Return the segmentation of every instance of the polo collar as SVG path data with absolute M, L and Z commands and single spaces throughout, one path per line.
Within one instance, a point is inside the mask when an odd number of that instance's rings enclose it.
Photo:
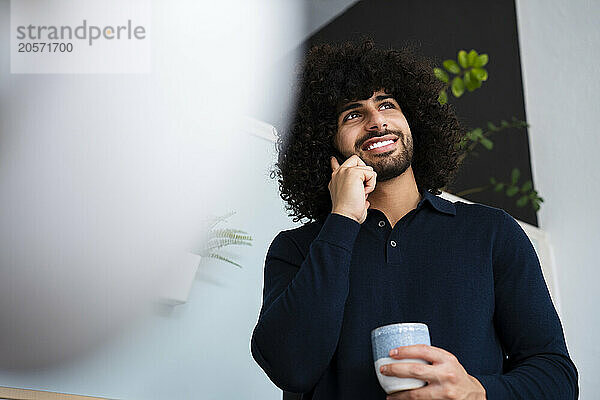
M 450 201 L 443 198 L 438 195 L 433 194 L 427 190 L 419 191 L 423 197 L 418 206 L 417 207 L 421 206 L 421 203 L 428 201 L 434 208 L 440 212 L 452 215 L 456 215 L 456 208 L 453 202 Z
M 421 194 L 422 198 L 416 207 L 417 210 L 423 207 L 424 203 L 429 203 L 433 208 L 439 212 L 451 215 L 456 215 L 456 209 L 454 203 L 438 196 L 433 194 L 427 190 L 419 190 L 420 195 Z M 381 213 L 381 211 L 377 209 L 368 209 L 368 215 L 373 214 L 373 210 L 374 211 Z

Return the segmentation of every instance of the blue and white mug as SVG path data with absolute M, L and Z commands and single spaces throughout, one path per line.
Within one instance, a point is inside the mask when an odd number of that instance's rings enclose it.
M 390 350 L 398 347 L 419 344 L 423 344 L 430 345 L 430 338 L 427 325 L 422 323 L 397 323 L 379 327 L 371 331 L 371 339 L 375 368 L 378 380 L 384 391 L 388 394 L 403 390 L 412 389 L 425 386 L 425 381 L 413 378 L 401 378 L 381 374 L 380 369 L 382 365 L 397 363 L 413 363 L 430 364 L 426 361 L 421 359 L 396 359 L 389 357 Z

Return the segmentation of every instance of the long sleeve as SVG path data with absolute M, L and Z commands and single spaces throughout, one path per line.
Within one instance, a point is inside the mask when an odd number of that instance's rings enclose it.
M 353 247 L 360 228 L 360 223 L 342 215 L 330 213 L 317 236 L 312 242 L 305 258 L 297 244 L 286 232 L 279 233 L 271 243 L 265 259 L 263 301 L 258 321 L 251 338 L 251 351 L 254 358 L 274 384 L 286 391 L 304 393 L 312 389 L 328 365 L 336 349 L 342 324 L 344 309 L 349 289 L 349 271 Z
M 545 399 L 576 399 L 578 395 L 578 373 L 568 353 L 560 320 L 554 307 L 542 274 L 538 257 L 531 242 L 523 230 L 511 215 L 503 212 L 499 230 L 494 243 L 493 256 L 495 299 L 494 324 L 503 348 L 508 358 L 505 362 L 504 374 L 498 375 L 474 375 L 482 384 L 486 390 L 488 400 L 505 399 Z

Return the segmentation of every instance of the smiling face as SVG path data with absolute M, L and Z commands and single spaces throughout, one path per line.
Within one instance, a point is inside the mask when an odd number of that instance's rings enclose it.
M 379 89 L 369 100 L 354 101 L 344 105 L 340 109 L 338 115 L 338 129 L 335 139 L 335 146 L 341 154 L 347 158 L 355 154 L 359 156 L 367 165 L 372 166 L 376 173 L 378 182 L 386 181 L 400 175 L 406 171 L 411 164 L 413 153 L 413 145 L 411 133 L 406 119 L 398 103 L 391 95 Z

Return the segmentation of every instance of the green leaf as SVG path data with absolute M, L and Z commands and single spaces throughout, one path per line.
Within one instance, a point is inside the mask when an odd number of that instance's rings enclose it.
M 496 179 L 494 177 L 490 177 L 490 183 L 495 184 L 496 184 Z
M 456 61 L 449 59 L 448 59 L 443 62 L 444 69 L 445 68 L 450 72 L 454 74 L 456 74 L 460 73 L 461 70 L 459 65 L 456 62 Z
M 443 81 L 441 82 L 448 83 L 449 81 L 449 77 L 447 73 L 440 68 L 436 68 L 438 67 L 434 68 L 434 74 L 438 80 Z
M 538 202 L 533 202 L 532 204 L 534 209 L 536 210 L 534 211 L 538 211 L 540 208 L 540 206 Z
M 527 127 L 529 126 L 526 121 L 524 121 L 520 120 L 513 116 L 511 119 L 513 127 Z
M 527 196 L 523 196 L 519 198 L 516 204 L 517 204 L 518 207 L 523 207 L 527 204 L 528 200 L 529 200 Z
M 482 138 L 480 142 L 486 149 L 491 150 L 492 150 L 493 146 L 493 142 L 489 139 L 487 138 Z
M 459 150 L 462 149 L 466 148 L 466 143 L 467 143 L 464 137 L 462 138 L 461 138 L 460 142 L 455 144 L 454 148 Z
M 478 88 L 478 81 L 472 77 L 472 75 L 471 71 L 467 71 L 464 76 L 464 79 L 465 85 L 468 91 L 471 92 Z
M 227 258 L 223 256 L 216 253 L 212 253 L 205 255 L 205 257 L 218 259 L 219 260 L 231 263 L 231 264 L 235 265 L 240 268 L 242 268 L 242 265 Z
M 511 179 L 513 186 L 518 181 L 520 174 L 520 172 L 518 168 L 514 168 L 511 173 Z
M 491 122 L 487 122 L 487 126 L 490 131 L 496 131 L 499 129 Z
M 507 189 L 506 194 L 509 198 L 510 197 L 514 196 L 518 191 L 518 187 L 516 186 L 511 186 Z
M 478 57 L 478 56 L 477 52 L 473 49 L 468 53 L 467 58 L 468 67 L 469 66 L 474 66 L 475 62 Z
M 466 68 L 468 67 L 467 52 L 464 50 L 460 50 L 458 53 L 458 60 L 461 67 Z
M 445 90 L 442 90 L 439 95 L 438 98 L 438 102 L 442 105 L 446 104 L 448 99 L 447 94 Z
M 498 192 L 502 190 L 504 188 L 505 184 L 503 183 L 498 183 L 497 185 L 496 183 L 496 187 L 495 185 L 494 191 Z
M 453 93 L 456 98 L 460 97 L 464 92 L 465 88 L 463 80 L 459 77 L 455 77 L 452 82 L 451 88 Z
M 251 236 L 247 232 L 240 230 L 228 228 L 226 229 L 214 229 L 212 232 L 213 236 L 217 238 L 228 238 L 238 240 L 252 240 Z
M 488 61 L 488 55 L 486 54 L 482 54 L 480 55 L 479 55 L 473 64 L 474 67 L 482 67 L 486 65 Z
M 221 216 L 211 218 L 210 229 L 214 228 L 217 224 L 225 220 L 230 217 L 236 213 L 235 211 L 231 211 Z
M 488 75 L 487 70 L 486 70 L 483 68 L 473 68 L 471 71 L 474 78 L 480 81 L 486 81 L 488 77 Z
M 529 191 L 532 187 L 532 182 L 530 179 L 523 184 L 521 188 L 521 192 L 525 193 L 525 192 Z
M 501 120 L 501 127 L 507 128 L 508 126 L 509 128 L 509 123 L 505 120 Z

